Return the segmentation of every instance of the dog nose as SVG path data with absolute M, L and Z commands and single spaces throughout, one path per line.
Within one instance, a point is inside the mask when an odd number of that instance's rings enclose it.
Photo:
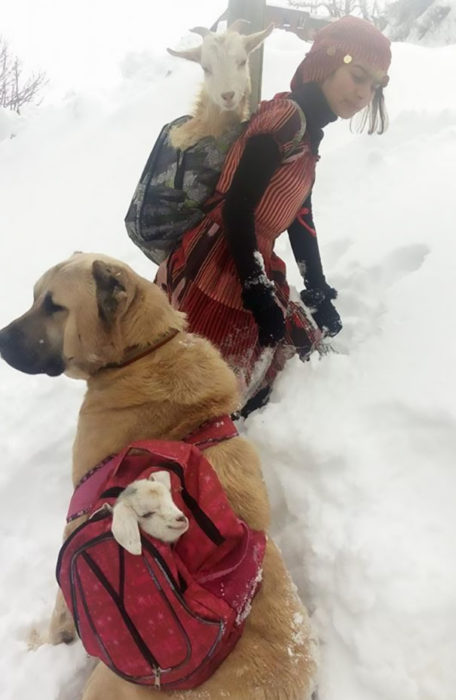
M 6 327 L 0 330 L 0 352 L 1 354 L 1 349 L 5 347 L 8 343 L 10 338 L 10 335 L 8 327 Z
M 222 97 L 224 101 L 229 102 L 233 99 L 235 93 L 233 92 L 235 91 L 231 91 L 229 92 L 225 92 L 221 94 Z

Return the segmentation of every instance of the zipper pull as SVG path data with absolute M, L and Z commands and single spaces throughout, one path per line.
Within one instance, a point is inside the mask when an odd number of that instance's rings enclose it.
M 154 687 L 156 687 L 159 691 L 161 686 L 160 673 L 161 669 L 160 668 L 156 668 L 155 671 L 155 678 Z

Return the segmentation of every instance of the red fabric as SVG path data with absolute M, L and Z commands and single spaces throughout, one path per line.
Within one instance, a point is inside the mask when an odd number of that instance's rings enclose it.
M 251 529 L 236 517 L 229 504 L 215 471 L 197 447 L 182 442 L 143 441 L 134 443 L 114 459 L 110 477 L 104 487 L 109 493 L 98 499 L 91 510 L 91 518 L 76 530 L 62 546 L 57 567 L 57 577 L 66 601 L 74 617 L 78 632 L 88 653 L 99 658 L 115 672 L 127 680 L 146 685 L 159 685 L 165 689 L 191 689 L 206 680 L 231 650 L 241 635 L 251 602 L 258 589 L 265 548 L 265 534 Z M 142 533 L 143 553 L 139 556 L 131 555 L 116 543 L 111 534 L 111 513 L 102 507 L 115 501 L 117 489 L 122 489 L 138 478 L 146 478 L 154 471 L 168 469 L 171 479 L 173 500 L 189 519 L 189 529 L 172 547 Z
M 286 361 L 296 353 L 304 356 L 310 353 L 320 339 L 321 333 L 299 303 L 290 302 L 285 263 L 273 252 L 275 240 L 292 222 L 311 189 L 314 180 L 316 158 L 305 135 L 305 118 L 299 107 L 292 100 L 280 96 L 273 100 L 262 102 L 243 134 L 232 146 L 227 156 L 214 199 L 219 202 L 199 225 L 185 234 L 179 246 L 159 268 L 156 281 L 166 293 L 173 306 L 187 313 L 190 330 L 207 338 L 218 347 L 224 358 L 236 373 L 244 400 L 271 383 Z M 286 316 L 286 336 L 272 351 L 264 351 L 258 343 L 258 330 L 252 314 L 242 307 L 241 286 L 224 236 L 222 210 L 224 194 L 228 191 L 248 138 L 258 133 L 270 133 L 276 140 L 282 152 L 282 162 L 270 182 L 255 211 L 255 229 L 259 251 L 262 255 L 267 276 L 274 282 L 277 297 Z
M 310 210 L 306 207 L 302 207 L 298 213 L 296 218 L 303 227 L 305 227 L 312 236 L 316 237 L 316 233 L 315 229 L 310 226 L 306 221 L 305 222 L 304 216 L 308 215 Z
M 85 514 L 92 510 L 101 493 L 105 490 L 107 481 L 123 453 L 120 453 L 120 457 L 111 455 L 104 459 L 84 476 L 76 487 L 71 498 L 67 514 L 67 523 Z M 239 435 L 236 426 L 227 414 L 205 422 L 185 438 L 184 442 L 198 446 L 200 450 L 207 449 L 211 444 L 220 442 Z

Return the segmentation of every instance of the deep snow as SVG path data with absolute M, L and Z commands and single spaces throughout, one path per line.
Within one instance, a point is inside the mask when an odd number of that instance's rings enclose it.
M 388 17 L 389 23 L 384 32 L 392 39 L 430 46 L 443 46 L 456 43 L 456 0 L 431 0 L 431 2 L 418 2 L 414 0 L 406 0 L 393 4 Z
M 279 379 L 269 406 L 249 419 L 242 428 L 261 450 L 273 509 L 273 529 L 321 640 L 320 700 L 455 700 L 456 690 L 454 619 L 456 614 L 455 495 L 456 410 L 455 385 L 456 318 L 453 307 L 454 294 L 456 201 L 454 183 L 456 156 L 456 92 L 451 88 L 456 70 L 456 47 L 434 49 L 395 44 L 391 85 L 386 89 L 392 126 L 382 138 L 351 134 L 346 123 L 331 125 L 323 142 L 315 192 L 315 214 L 328 281 L 337 287 L 344 330 L 334 341 L 335 352 L 304 364 L 292 360 Z M 147 50 L 124 58 L 122 77 L 99 93 L 84 89 L 15 118 L 0 113 L 0 276 L 3 287 L 0 328 L 30 304 L 32 284 L 46 268 L 77 250 L 99 251 L 121 258 L 147 277 L 154 276 L 154 266 L 128 241 L 122 217 L 161 123 L 187 111 L 200 77 L 199 68 Z M 0 363 L 0 440 L 4 462 L 0 475 L 0 639 L 0 697 L 4 700 L 27 700 L 33 683 L 34 700 L 77 700 L 89 664 L 79 643 L 28 651 L 26 641 L 32 626 L 45 627 L 55 595 L 54 567 L 70 490 L 71 444 L 84 385 L 69 379 L 25 376 Z M 263 96 L 284 89 L 305 48 L 293 35 L 276 31 L 266 45 Z M 299 288 L 299 276 L 284 235 L 277 248 L 288 262 L 290 280 Z

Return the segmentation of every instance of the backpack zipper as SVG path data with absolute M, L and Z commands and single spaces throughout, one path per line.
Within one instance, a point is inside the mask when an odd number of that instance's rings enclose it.
M 176 172 L 174 180 L 174 189 L 183 190 L 183 183 L 185 171 L 185 162 L 186 152 L 179 149 L 175 152 L 177 153 L 177 159 Z
M 195 613 L 188 607 L 176 581 L 162 556 L 153 544 L 141 534 L 142 545 L 152 555 L 170 584 L 173 593 L 190 616 L 205 624 L 218 627 L 218 633 L 211 648 L 197 667 L 189 674 L 178 680 L 162 683 L 161 676 L 163 670 L 149 650 L 136 628 L 115 591 L 110 585 L 103 573 L 87 552 L 86 550 L 99 543 L 108 539 L 114 540 L 111 532 L 98 535 L 87 542 L 75 552 L 71 558 L 70 571 L 71 589 L 75 622 L 79 636 L 80 636 L 77 612 L 78 606 L 75 593 L 79 591 L 81 602 L 94 635 L 99 639 L 98 634 L 93 625 L 86 603 L 76 564 L 77 557 L 81 556 L 116 604 L 132 637 L 135 641 L 138 650 L 153 669 L 156 687 L 166 687 L 178 683 L 194 675 L 213 656 L 223 637 L 225 630 L 225 623 L 223 619 L 216 621 L 205 618 Z M 110 668 L 128 681 L 134 680 L 118 670 L 111 661 Z M 79 527 L 78 531 L 92 521 L 88 520 Z M 181 664 L 171 669 L 165 669 L 175 672 Z M 181 628 L 184 635 L 189 642 L 185 629 Z M 139 637 L 132 633 L 131 625 Z M 106 655 L 110 658 L 105 648 L 104 650 Z M 178 626 L 182 627 L 182 623 L 178 622 Z M 103 514 L 100 519 L 108 516 Z

